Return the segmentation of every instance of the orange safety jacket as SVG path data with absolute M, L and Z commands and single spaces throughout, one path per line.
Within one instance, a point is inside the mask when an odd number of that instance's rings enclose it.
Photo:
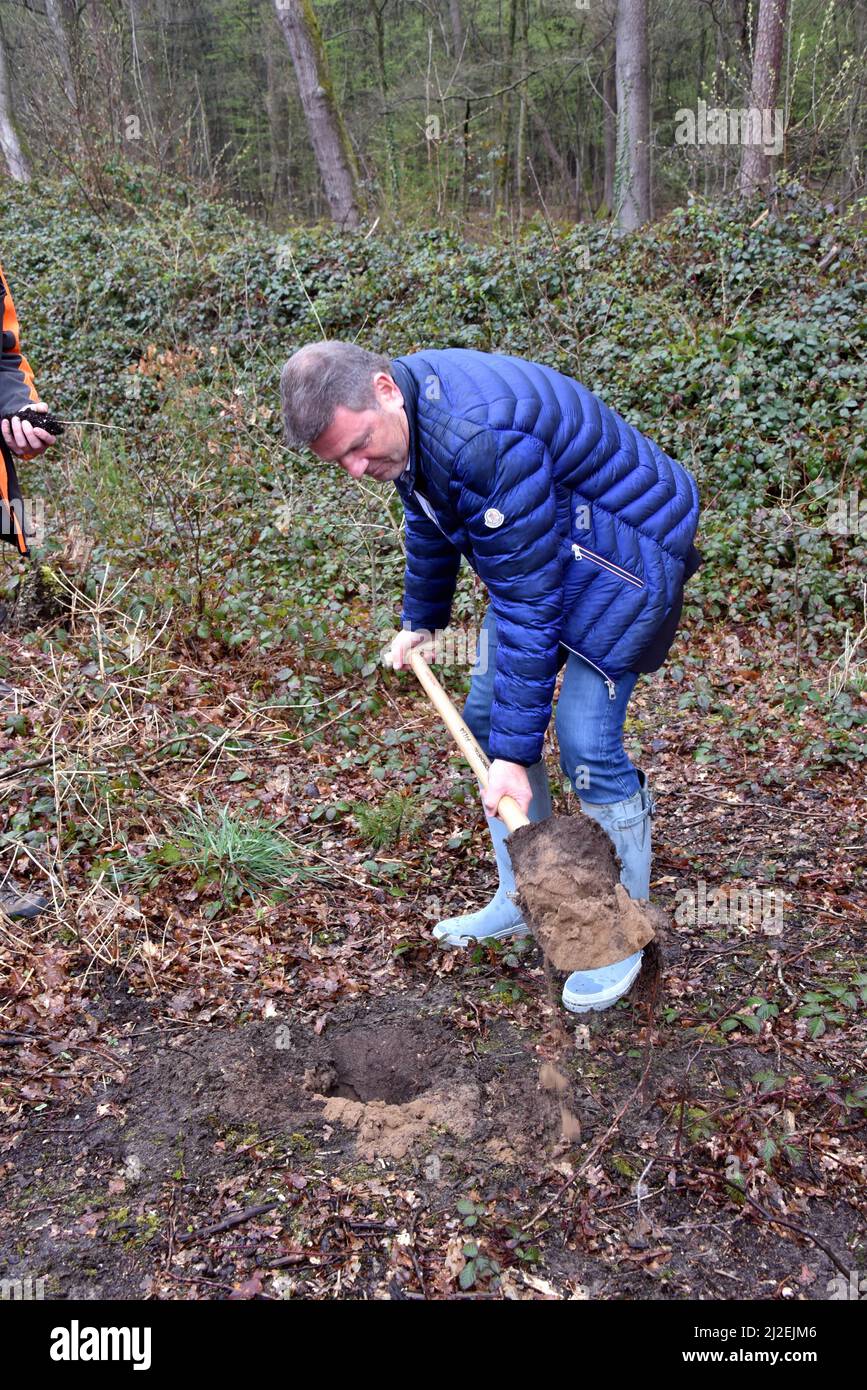
M 0 355 L 0 417 L 25 408 L 39 399 L 31 367 L 21 352 L 18 321 L 11 293 L 0 265 L 0 296 L 2 300 L 2 351 Z M 22 556 L 29 554 L 23 526 L 23 501 L 11 452 L 0 436 L 0 513 L 2 517 L 0 539 L 15 545 Z

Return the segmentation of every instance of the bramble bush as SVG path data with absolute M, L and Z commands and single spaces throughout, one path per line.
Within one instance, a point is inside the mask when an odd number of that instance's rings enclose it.
M 36 202 L 27 190 L 8 190 L 3 257 L 42 396 L 63 416 L 101 421 L 65 441 L 66 473 L 53 457 L 28 478 L 48 499 L 50 549 L 77 518 L 95 539 L 92 584 L 105 564 L 139 570 L 138 602 L 155 608 L 170 600 L 198 634 L 239 646 L 303 636 L 344 671 L 374 669 L 377 631 L 396 620 L 402 570 L 398 504 L 350 500 L 343 479 L 281 446 L 277 379 L 282 361 L 300 343 L 323 336 L 352 338 L 397 355 L 428 346 L 464 346 L 528 356 L 576 376 L 695 474 L 704 500 L 698 543 L 705 562 L 687 589 L 686 621 L 748 627 L 753 645 L 792 634 L 800 655 L 829 664 L 863 623 L 863 577 L 867 568 L 864 387 L 865 252 L 857 205 L 842 215 L 793 185 L 783 192 L 780 209 L 755 227 L 756 206 L 693 200 L 637 235 L 619 239 L 608 225 L 531 223 L 521 235 L 482 246 L 446 228 L 401 229 L 382 239 L 299 225 L 276 234 L 230 208 L 198 201 L 181 187 L 171 200 L 142 201 L 124 222 L 100 219 L 67 184 L 47 184 Z M 464 578 L 455 614 L 466 617 L 476 603 Z M 824 274 L 817 265 L 832 243 L 842 250 Z

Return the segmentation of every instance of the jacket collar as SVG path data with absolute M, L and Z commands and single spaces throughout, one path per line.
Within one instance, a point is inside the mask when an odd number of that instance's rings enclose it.
M 391 362 L 390 371 L 404 398 L 404 408 L 409 430 L 409 458 L 406 468 L 399 478 L 394 480 L 394 486 L 401 495 L 408 497 L 414 491 L 419 474 L 419 454 L 417 412 L 419 387 L 411 371 L 398 358 Z

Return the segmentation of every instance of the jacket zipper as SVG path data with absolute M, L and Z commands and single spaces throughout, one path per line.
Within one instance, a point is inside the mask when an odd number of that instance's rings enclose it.
M 614 700 L 616 697 L 616 689 L 614 681 L 599 667 L 583 654 L 572 648 L 560 639 L 563 646 L 568 650 L 589 664 L 603 679 L 608 689 L 609 700 Z
M 644 582 L 621 567 L 583 546 L 577 543 L 573 543 L 571 549 L 576 560 L 587 559 L 596 563 L 603 569 L 620 577 L 634 586 L 641 588 L 645 587 Z M 616 687 L 614 681 L 599 667 L 583 654 L 570 647 L 565 643 L 561 644 L 588 663 L 602 677 L 608 689 L 609 699 L 613 701 L 616 697 Z
M 644 587 L 644 583 L 624 570 L 576 543 L 571 546 L 576 559 L 586 558 L 595 560 L 604 568 L 609 568 L 637 587 Z M 614 681 L 598 666 L 581 653 L 570 647 L 565 643 L 561 643 L 570 651 L 589 664 L 603 679 L 607 687 L 610 701 L 616 699 L 616 689 Z M 428 501 L 413 488 L 413 495 L 429 518 L 436 524 L 443 534 L 447 534 L 440 525 Z
M 571 549 L 576 560 L 587 559 L 592 561 L 605 570 L 623 579 L 634 586 L 641 588 L 645 587 L 645 582 L 624 569 L 580 544 L 573 542 Z

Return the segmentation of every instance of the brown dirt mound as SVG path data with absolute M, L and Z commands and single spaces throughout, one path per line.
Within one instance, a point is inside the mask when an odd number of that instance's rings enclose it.
M 648 903 L 631 899 L 620 882 L 614 847 L 606 833 L 589 816 L 557 816 L 518 829 L 509 838 L 508 845 L 517 884 L 516 898 L 543 951 L 556 969 L 565 971 L 586 970 L 616 962 L 644 947 L 654 938 L 655 929 L 666 921 L 663 913 Z
M 470 1083 L 442 1092 L 431 1091 L 403 1104 L 391 1105 L 381 1101 L 360 1102 L 334 1095 L 325 1099 L 324 1118 L 330 1122 L 337 1123 L 357 1133 L 357 1153 L 368 1161 L 376 1158 L 401 1159 L 418 1142 L 431 1135 L 434 1129 L 446 1129 L 451 1135 L 461 1138 L 470 1138 L 478 1121 L 480 1098 L 478 1087 Z
M 400 1159 L 439 1128 L 459 1138 L 469 1138 L 479 1121 L 480 1093 L 475 1082 L 443 1085 L 443 1076 L 453 1071 L 456 1058 L 439 1029 L 429 1021 L 404 1019 L 399 1025 L 361 1024 L 333 1036 L 329 1058 L 305 1070 L 303 1088 L 324 1102 L 324 1119 L 355 1132 L 357 1153 L 364 1159 Z

